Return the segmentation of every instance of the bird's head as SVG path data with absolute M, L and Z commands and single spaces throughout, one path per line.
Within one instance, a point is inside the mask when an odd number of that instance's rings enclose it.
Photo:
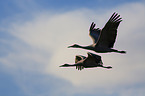
M 59 66 L 60 67 L 68 67 L 69 65 L 70 64 L 66 64 Z
M 77 44 L 73 44 L 75 45 L 68 46 L 68 48 L 72 48 L 71 47 L 75 48 L 79 48 L 80 46 Z

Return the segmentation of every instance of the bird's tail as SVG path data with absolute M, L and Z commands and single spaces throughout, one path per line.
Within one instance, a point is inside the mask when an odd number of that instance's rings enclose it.
M 119 51 L 115 49 L 111 49 L 113 53 L 114 52 L 126 54 L 126 51 Z
M 111 69 L 113 67 L 109 66 L 103 66 L 103 68 Z
M 126 54 L 126 51 L 119 51 L 119 53 L 123 53 Z

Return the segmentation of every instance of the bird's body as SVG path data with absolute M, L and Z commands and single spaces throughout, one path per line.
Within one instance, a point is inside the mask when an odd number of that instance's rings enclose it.
M 90 35 L 93 41 L 93 44 L 88 46 L 81 46 L 77 44 L 75 44 L 71 46 L 69 46 L 69 48 L 71 47 L 76 48 L 80 48 L 90 50 L 92 50 L 99 53 L 115 52 L 120 53 L 127 53 L 124 51 L 119 51 L 115 49 L 113 49 L 114 44 L 116 39 L 117 33 L 117 29 L 119 25 L 122 20 L 120 19 L 123 19 L 119 17 L 121 16 L 116 13 L 113 13 L 113 14 L 110 18 L 106 24 L 103 29 L 98 29 L 100 28 L 95 29 L 94 27 L 95 27 L 94 21 L 91 25 L 90 28 L 89 32 L 90 31 L 89 35 Z
M 87 46 L 82 46 L 75 44 L 74 45 L 67 47 L 70 48 L 71 47 L 76 48 L 80 48 L 88 50 L 90 50 L 94 51 L 98 53 L 105 53 L 112 52 L 123 53 L 127 53 L 124 51 L 119 51 L 115 49 L 106 47 L 107 46 L 96 46 L 96 44 L 94 44 Z
M 105 67 L 107 66 L 103 66 L 103 63 L 101 59 L 101 56 L 91 53 L 88 53 L 88 57 L 86 57 L 81 55 L 77 55 L 75 59 L 75 64 L 65 64 L 59 67 L 71 67 L 76 66 L 76 69 L 81 70 L 85 68 L 90 68 L 97 67 L 108 68 L 108 69 L 113 67 L 109 66 Z

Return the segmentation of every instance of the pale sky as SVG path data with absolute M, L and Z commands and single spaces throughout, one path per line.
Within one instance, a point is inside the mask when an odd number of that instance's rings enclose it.
M 0 96 L 144 96 L 145 92 L 145 66 L 144 61 L 145 53 L 144 48 L 145 50 L 145 26 L 144 28 L 145 22 L 145 1 L 143 0 L 72 0 L 20 0 L 4 0 L 0 2 L 0 13 L 1 11 L 0 20 L 0 63 Z M 92 41 L 88 34 L 89 34 L 89 28 L 91 23 L 94 22 L 96 23 L 96 27 L 103 28 L 105 24 L 114 11 L 120 14 L 123 20 L 120 24 L 118 29 L 118 33 L 114 48 L 120 50 L 126 50 L 128 54 L 108 53 L 97 53 L 101 55 L 104 63 L 104 65 L 109 65 L 113 67 L 111 70 L 101 69 L 103 68 L 86 69 L 79 71 L 74 68 L 60 68 L 59 66 L 65 63 L 74 63 L 75 55 L 83 55 L 87 56 L 88 50 L 74 49 L 68 49 L 67 47 L 75 43 L 82 45 L 88 45 L 92 44 Z

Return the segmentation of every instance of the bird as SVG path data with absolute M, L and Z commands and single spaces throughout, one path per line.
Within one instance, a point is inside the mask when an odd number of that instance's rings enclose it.
M 85 68 L 89 68 L 100 67 L 109 69 L 113 67 L 109 66 L 103 66 L 103 62 L 102 61 L 101 56 L 88 52 L 87 54 L 89 55 L 87 57 L 80 55 L 76 55 L 75 60 L 75 64 L 65 64 L 58 67 L 76 67 L 76 69 L 81 70 Z
M 117 35 L 117 30 L 119 25 L 122 20 L 122 18 L 120 18 L 120 15 L 118 13 L 114 12 L 108 21 L 102 29 L 98 28 L 95 28 L 96 25 L 93 21 L 92 23 L 89 30 L 89 34 L 93 41 L 93 44 L 92 44 L 88 46 L 81 46 L 77 44 L 75 44 L 67 47 L 70 48 L 80 48 L 94 51 L 98 53 L 104 53 L 113 52 L 122 53 L 126 53 L 126 51 L 121 51 L 114 49 L 113 48 Z

